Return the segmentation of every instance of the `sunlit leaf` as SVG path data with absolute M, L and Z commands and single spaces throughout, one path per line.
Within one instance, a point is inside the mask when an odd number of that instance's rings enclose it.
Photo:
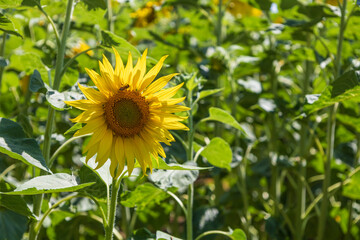
M 245 240 L 247 239 L 246 235 L 243 230 L 239 229 L 235 229 L 229 236 L 232 238 L 230 239 L 237 240 Z
M 232 160 L 232 151 L 229 145 L 226 141 L 221 138 L 217 137 L 214 137 L 201 153 L 202 156 L 206 158 L 208 162 L 214 166 L 221 168 L 225 168 L 230 171 L 231 167 L 230 164 Z
M 15 35 L 21 37 L 22 37 L 15 28 L 14 25 L 10 19 L 9 19 L 1 13 L 0 14 L 0 30 L 9 34 Z
M 17 187 L 14 191 L 10 192 L 2 193 L 12 195 L 32 195 L 45 193 L 66 192 L 73 192 L 94 184 L 94 182 L 79 184 L 76 180 L 75 176 L 64 173 L 55 173 L 57 174 L 47 175 L 36 177 L 28 181 Z
M 112 52 L 111 46 L 115 47 L 118 52 L 119 52 L 120 56 L 128 56 L 130 50 L 132 57 L 136 59 L 137 58 L 141 55 L 138 49 L 130 43 L 123 38 L 114 34 L 115 33 L 109 32 L 111 31 L 102 30 L 101 32 L 103 40 L 102 47 L 111 52 Z
M 41 151 L 38 144 L 34 139 L 26 138 L 23 130 L 19 124 L 5 118 L 0 118 L 0 152 L 6 154 L 15 159 L 21 160 L 25 163 L 39 168 L 48 172 L 52 172 L 48 168 L 46 164 Z
M 352 199 L 356 200 L 360 200 L 360 172 L 356 172 L 350 179 L 350 182 L 343 187 L 343 195 Z
M 177 238 L 161 231 L 156 231 L 156 240 L 183 240 L 179 238 Z
M 209 110 L 210 116 L 206 118 L 202 119 L 202 121 L 218 121 L 229 125 L 245 133 L 245 132 L 241 126 L 235 119 L 233 116 L 224 110 L 223 110 L 219 108 L 211 107 Z

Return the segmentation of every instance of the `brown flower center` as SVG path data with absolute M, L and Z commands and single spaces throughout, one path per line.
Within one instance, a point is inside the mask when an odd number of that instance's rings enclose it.
M 141 96 L 138 92 L 125 90 L 124 91 L 122 87 L 116 94 L 109 98 L 108 102 L 104 106 L 106 121 L 108 125 L 113 131 L 116 134 L 122 137 L 131 137 L 139 133 L 144 127 L 149 118 L 149 106 L 145 98 Z

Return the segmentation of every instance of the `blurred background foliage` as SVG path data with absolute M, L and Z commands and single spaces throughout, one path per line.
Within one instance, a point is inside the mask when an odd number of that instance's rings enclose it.
M 360 176 L 356 170 L 360 163 L 359 81 L 357 71 L 360 67 L 360 11 L 355 1 L 348 1 L 346 14 L 347 20 L 342 49 L 340 76 L 336 71 L 341 14 L 338 1 L 278 0 L 202 0 L 112 1 L 113 31 L 109 32 L 106 0 L 83 0 L 77 2 L 71 22 L 69 39 L 66 47 L 65 64 L 69 64 L 61 82 L 60 91 L 64 98 L 79 98 L 78 83 L 93 85 L 85 71 L 85 67 L 98 71 L 98 61 L 114 42 L 125 62 L 129 50 L 137 58 L 145 49 L 149 48 L 148 69 L 164 55 L 169 55 L 160 74 L 181 73 L 173 84 L 185 81 L 186 86 L 179 95 L 185 94 L 194 100 L 193 115 L 196 128 L 194 142 L 198 165 L 213 169 L 201 171 L 187 171 L 155 170 L 149 177 L 137 176 L 128 179 L 122 184 L 121 207 L 117 212 L 116 225 L 120 235 L 133 239 L 154 238 L 157 230 L 185 239 L 185 219 L 181 208 L 168 192 L 175 194 L 185 202 L 187 198 L 186 187 L 193 182 L 195 187 L 193 224 L 195 237 L 208 230 L 243 229 L 249 239 L 299 239 L 296 219 L 299 202 L 298 195 L 302 188 L 306 189 L 300 239 L 315 239 L 317 235 L 325 160 L 328 112 L 324 108 L 341 101 L 338 108 L 334 150 L 328 198 L 330 202 L 326 219 L 325 239 L 360 239 L 359 225 L 360 215 Z M 41 146 L 47 118 L 47 95 L 36 84 L 36 76 L 50 86 L 54 75 L 57 44 L 53 28 L 42 11 L 46 12 L 53 20 L 56 26 L 61 30 L 66 6 L 66 0 L 0 0 L 0 29 L 3 35 L 0 53 L 0 70 L 2 75 L 0 89 L 0 117 L 11 119 L 20 124 L 28 138 L 34 138 Z M 61 205 L 45 219 L 38 239 L 103 239 L 103 230 L 98 206 L 90 199 L 78 197 Z M 95 185 L 83 189 L 84 194 L 89 194 L 105 205 L 106 185 L 83 161 L 81 151 L 89 139 L 74 140 L 58 156 L 51 169 L 54 173 L 59 172 L 73 174 L 83 182 L 97 181 Z M 31 177 L 32 168 L 6 155 L 0 154 L 0 171 L 1 191 L 9 191 Z M 15 211 L 7 206 L 0 207 L 0 239 L 21 239 L 28 226 L 29 212 Z M 80 113 L 75 108 L 56 113 L 56 124 L 52 138 L 52 153 L 71 136 L 72 132 L 64 134 L 73 125 L 68 119 Z M 233 126 L 205 120 L 212 106 L 230 113 L 246 134 Z M 178 139 L 170 148 L 166 146 L 167 162 L 185 163 L 187 159 L 183 145 Z M 65 193 L 49 194 L 43 204 L 44 211 Z M 31 206 L 31 198 L 24 196 L 15 200 Z M 205 239 L 224 239 L 224 236 L 210 235 Z M 186 139 L 186 132 L 177 132 L 178 138 Z M 306 174 L 300 172 L 303 163 Z

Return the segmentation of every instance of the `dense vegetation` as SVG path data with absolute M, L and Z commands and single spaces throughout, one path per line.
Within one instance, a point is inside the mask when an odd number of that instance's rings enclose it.
M 115 216 L 114 238 L 121 239 L 328 239 L 360 239 L 360 122 L 359 118 L 360 78 L 358 70 L 360 66 L 360 11 L 358 1 L 336 0 L 275 0 L 158 0 L 154 1 L 130 0 L 0 0 L 0 159 L 0 239 L 104 239 L 105 231 L 111 231 L 111 214 Z M 186 96 L 184 104 L 192 109 L 179 115 L 188 117 L 184 122 L 190 131 L 171 130 L 176 141 L 169 146 L 163 145 L 167 158 L 153 159 L 153 171 L 144 175 L 138 163 L 130 178 L 122 175 L 116 211 L 109 205 L 114 186 L 108 164 L 96 171 L 93 159 L 86 164 L 83 150 L 90 140 L 89 136 L 73 137 L 74 132 L 84 126 L 80 123 L 74 124 L 69 120 L 82 112 L 67 105 L 63 101 L 84 98 L 77 83 L 96 88 L 84 68 L 100 72 L 98 62 L 104 54 L 114 66 L 116 60 L 111 47 L 117 49 L 125 64 L 130 50 L 135 61 L 148 48 L 147 72 L 165 55 L 169 55 L 158 77 L 180 72 L 166 87 L 171 87 L 184 82 L 176 97 Z

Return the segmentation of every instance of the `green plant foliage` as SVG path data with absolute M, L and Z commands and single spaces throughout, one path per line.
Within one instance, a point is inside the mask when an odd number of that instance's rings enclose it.
M 234 119 L 234 117 L 224 110 L 218 108 L 212 107 L 209 110 L 209 117 L 202 119 L 202 121 L 218 121 L 229 125 L 245 133 L 243 129 L 239 123 Z
M 0 232 L 1 230 L 0 238 L 1 240 L 14 239 L 21 239 L 27 227 L 27 218 L 14 212 L 7 209 L 1 208 L 0 209 Z
M 14 27 L 14 25 L 12 21 L 2 14 L 0 12 L 0 30 L 9 34 L 12 34 L 17 36 L 22 37 Z
M 32 195 L 46 193 L 66 192 L 70 192 L 77 191 L 88 186 L 91 186 L 94 182 L 78 184 L 74 176 L 68 174 L 62 173 L 55 173 L 55 174 L 36 177 L 22 184 L 15 189 L 11 192 L 2 192 L 3 194 L 14 195 Z
M 230 164 L 232 160 L 232 151 L 229 145 L 224 139 L 218 137 L 214 137 L 210 142 L 204 149 L 201 153 L 202 156 L 206 158 L 208 162 L 214 166 L 222 168 L 226 168 L 228 170 L 232 169 L 231 168 Z
M 50 172 L 47 166 L 43 157 L 40 149 L 36 141 L 33 139 L 26 138 L 23 130 L 20 125 L 8 119 L 4 118 L 0 118 L 0 150 L 1 152 L 10 156 L 13 158 L 20 160 L 29 165 L 34 166 L 46 171 Z

